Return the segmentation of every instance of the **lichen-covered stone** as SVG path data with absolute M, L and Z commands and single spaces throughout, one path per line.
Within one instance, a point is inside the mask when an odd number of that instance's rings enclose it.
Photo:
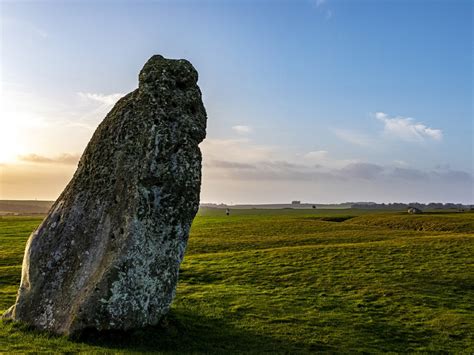
M 139 87 L 118 101 L 97 129 L 82 156 L 74 176 L 39 227 L 29 238 L 24 255 L 21 283 L 15 305 L 8 310 L 4 317 L 25 322 L 37 328 L 61 334 L 76 335 L 89 328 L 100 330 L 118 329 L 122 330 L 156 324 L 162 315 L 168 311 L 175 292 L 180 264 L 183 258 L 191 224 L 198 209 L 201 179 L 201 154 L 198 145 L 205 137 L 206 115 L 197 81 L 199 74 L 187 60 L 172 60 L 156 55 L 147 62 L 139 74 Z

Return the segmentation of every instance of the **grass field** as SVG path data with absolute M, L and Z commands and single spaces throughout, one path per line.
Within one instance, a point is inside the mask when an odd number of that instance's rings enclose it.
M 201 210 L 194 222 L 175 300 L 171 312 L 159 326 L 122 334 L 104 334 L 75 342 L 64 338 L 29 330 L 25 326 L 7 322 L 0 323 L 0 351 L 11 352 L 38 351 L 63 352 L 70 351 L 111 352 L 227 352 L 280 353 L 331 352 L 439 352 L 474 353 L 474 213 L 432 213 L 420 215 L 356 210 L 234 210 L 228 218 L 222 210 Z M 13 304 L 20 277 L 22 255 L 28 234 L 40 223 L 41 217 L 2 217 L 0 221 L 0 311 Z

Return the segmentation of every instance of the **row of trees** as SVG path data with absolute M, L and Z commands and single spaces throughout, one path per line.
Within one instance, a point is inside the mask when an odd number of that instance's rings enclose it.
M 378 204 L 380 203 L 367 202 L 369 203 L 356 203 L 352 204 L 351 208 L 370 209 L 388 209 L 399 210 L 406 209 L 410 207 L 414 207 L 422 210 L 425 209 L 449 209 L 466 210 L 473 209 L 474 206 L 468 205 L 459 204 L 451 203 L 436 203 L 434 202 L 426 204 L 417 202 L 407 203 L 409 204 L 401 203 L 390 203 L 386 204 L 384 203 Z

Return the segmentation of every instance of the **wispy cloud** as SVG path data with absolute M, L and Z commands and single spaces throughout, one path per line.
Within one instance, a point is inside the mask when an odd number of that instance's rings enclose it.
M 23 36 L 27 36 L 28 34 L 32 34 L 43 39 L 49 38 L 48 32 L 44 29 L 38 26 L 32 22 L 22 20 L 15 18 L 1 18 L 4 26 L 5 34 L 10 31 L 13 31 Z
M 426 180 L 430 177 L 428 173 L 414 168 L 396 167 L 394 167 L 391 171 L 391 175 L 392 177 L 408 181 L 414 181 L 424 179 Z
M 329 8 L 328 7 L 327 0 L 312 0 L 311 2 L 316 9 L 321 13 L 325 15 L 324 16 L 326 20 L 330 20 L 333 16 L 333 10 Z
M 304 158 L 310 160 L 317 162 L 319 162 L 328 158 L 328 151 L 324 150 L 319 150 L 317 151 L 313 151 L 309 152 L 304 155 Z
M 97 102 L 104 105 L 110 106 L 114 105 L 117 101 L 125 95 L 124 93 L 116 93 L 108 94 L 96 93 L 78 92 L 79 97 L 96 102 Z
M 247 125 L 236 125 L 232 127 L 232 130 L 239 134 L 248 134 L 252 132 L 253 131 L 252 127 L 251 127 Z
M 269 146 L 256 144 L 246 138 L 234 139 L 226 139 L 206 138 L 201 144 L 200 146 L 203 153 L 203 159 L 206 161 L 225 161 L 243 163 L 247 164 L 262 161 L 274 160 L 279 154 L 276 148 Z
M 81 156 L 77 154 L 69 154 L 65 153 L 54 157 L 50 157 L 42 155 L 31 153 L 32 154 L 22 155 L 18 156 L 18 160 L 25 162 L 43 164 L 77 164 Z
M 398 159 L 397 159 L 393 161 L 393 164 L 397 166 L 404 167 L 408 166 L 408 163 L 406 161 Z
M 315 0 L 314 3 L 316 7 L 319 7 L 323 5 L 326 1 L 327 0 Z
M 333 129 L 333 131 L 337 137 L 344 141 L 348 142 L 352 144 L 363 146 L 369 146 L 371 143 L 371 139 L 366 135 L 362 133 L 350 130 L 344 129 Z
M 375 118 L 384 123 L 384 132 L 389 135 L 407 141 L 415 141 L 422 142 L 428 139 L 439 141 L 443 139 L 443 132 L 439 129 L 434 129 L 429 127 L 424 124 L 415 121 L 413 118 L 400 116 L 391 117 L 387 114 L 383 112 L 375 112 Z
M 251 164 L 227 161 L 219 160 L 212 160 L 210 161 L 206 161 L 205 160 L 204 165 L 212 168 L 233 169 L 255 169 L 255 166 Z
M 337 173 L 344 177 L 362 179 L 366 179 L 368 180 L 373 179 L 384 171 L 383 167 L 375 164 L 359 162 L 357 163 L 351 163 L 342 168 L 337 171 Z

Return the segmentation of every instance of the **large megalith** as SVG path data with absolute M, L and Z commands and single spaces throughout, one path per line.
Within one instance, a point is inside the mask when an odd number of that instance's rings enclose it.
M 28 240 L 24 256 L 21 283 L 15 303 L 3 317 L 24 322 L 40 329 L 68 335 L 77 335 L 86 329 L 108 330 L 117 329 L 122 330 L 156 324 L 169 309 L 175 292 L 180 264 L 183 258 L 191 224 L 198 210 L 201 180 L 201 154 L 198 145 L 205 137 L 206 115 L 197 81 L 198 73 L 188 61 L 167 59 L 155 54 L 139 72 L 139 88 L 120 99 L 98 127 L 83 154 L 74 176 L 53 206 L 45 219 Z

